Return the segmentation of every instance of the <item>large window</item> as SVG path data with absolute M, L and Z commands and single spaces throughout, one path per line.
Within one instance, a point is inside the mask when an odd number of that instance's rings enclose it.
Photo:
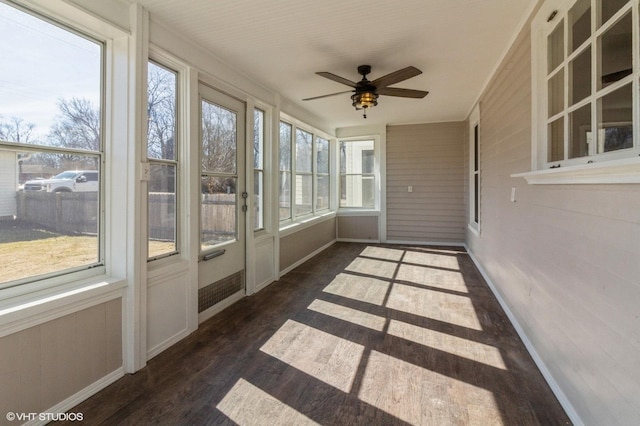
M 148 253 L 149 259 L 155 259 L 177 253 L 177 177 L 178 163 L 176 123 L 177 103 L 177 73 L 153 62 L 149 62 L 148 66 L 147 143 L 147 153 L 150 169 L 150 179 L 148 185 Z
M 77 32 L 0 2 L 0 55 L 2 59 L 0 93 L 0 266 L 0 288 L 51 276 L 92 268 L 103 263 L 102 195 L 103 146 L 102 139 L 102 105 L 103 45 Z
M 254 162 L 253 166 L 254 170 L 254 230 L 259 230 L 264 228 L 264 157 L 265 115 L 264 111 L 256 108 L 254 111 L 254 149 L 253 154 Z
M 537 98 L 537 120 L 538 168 L 554 168 L 570 165 L 597 163 L 603 161 L 637 156 L 640 147 L 637 136 L 638 86 L 639 71 L 633 60 L 638 48 L 637 39 L 639 32 L 636 1 L 614 0 L 547 1 L 532 25 L 536 68 Z
M 315 210 L 318 211 L 330 209 L 330 145 L 329 140 L 317 136 L 316 141 L 316 185 Z
M 295 197 L 295 215 L 298 216 L 312 213 L 313 209 L 312 203 L 313 185 L 313 135 L 306 131 L 297 128 L 296 133 L 295 154 L 296 162 Z
M 292 138 L 292 127 L 290 124 L 280 121 L 279 154 L 279 218 L 281 221 L 291 218 L 291 160 Z
M 478 106 L 476 106 L 470 115 L 469 124 L 469 208 L 469 222 L 471 229 L 477 232 L 479 231 L 480 223 L 480 135 L 479 112 Z
M 316 131 L 303 129 L 296 124 L 280 121 L 280 220 L 295 220 L 300 217 L 307 217 L 329 209 L 330 205 L 330 142 L 328 138 L 319 135 Z
M 347 141 L 340 141 L 340 208 L 366 208 L 373 209 L 375 206 L 375 165 L 374 140 L 351 140 Z

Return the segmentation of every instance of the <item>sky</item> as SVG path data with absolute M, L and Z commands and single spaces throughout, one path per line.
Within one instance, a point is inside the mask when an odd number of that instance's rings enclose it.
M 0 120 L 5 121 L 14 117 L 22 118 L 25 122 L 35 124 L 31 139 L 45 137 L 58 112 L 57 103 L 59 99 L 68 99 L 75 97 L 89 99 L 97 108 L 100 97 L 101 45 L 93 41 L 32 16 L 0 2 Z

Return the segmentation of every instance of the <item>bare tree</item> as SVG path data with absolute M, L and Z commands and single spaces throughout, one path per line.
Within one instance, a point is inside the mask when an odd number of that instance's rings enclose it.
M 12 117 L 7 121 L 0 121 L 0 140 L 11 142 L 23 143 L 27 144 L 31 142 L 30 138 L 33 130 L 35 128 L 35 124 L 25 122 L 22 118 Z
M 148 157 L 160 159 L 175 159 L 176 106 L 176 78 L 175 74 L 150 62 L 148 70 L 147 110 L 148 122 L 147 128 L 148 148 Z
M 49 144 L 53 146 L 78 149 L 97 152 L 100 148 L 101 123 L 100 110 L 88 100 L 74 97 L 70 99 L 59 99 L 58 106 L 60 112 L 56 117 L 57 121 L 52 126 L 48 138 Z M 86 157 L 64 154 L 61 158 L 61 168 L 77 167 L 78 161 L 82 162 Z M 88 159 L 88 166 L 98 169 L 100 159 L 96 156 Z
M 202 145 L 201 166 L 203 171 L 219 174 L 236 174 L 236 145 L 237 141 L 236 126 L 237 117 L 233 112 L 208 102 L 202 102 Z M 235 178 L 209 177 L 203 184 L 203 189 L 210 193 L 228 190 L 235 192 Z

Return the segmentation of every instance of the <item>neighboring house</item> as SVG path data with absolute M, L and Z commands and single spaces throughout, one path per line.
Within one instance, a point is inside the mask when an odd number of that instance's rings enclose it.
M 16 192 L 18 188 L 17 159 L 17 155 L 16 151 L 0 149 L 0 219 L 7 218 L 13 218 L 16 214 Z

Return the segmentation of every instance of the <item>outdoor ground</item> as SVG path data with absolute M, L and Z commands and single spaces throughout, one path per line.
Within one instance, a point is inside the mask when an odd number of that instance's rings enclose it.
M 99 258 L 98 251 L 98 238 L 93 235 L 68 235 L 56 233 L 27 224 L 10 220 L 8 221 L 0 221 L 0 288 L 4 283 L 25 278 L 97 263 Z M 167 244 L 171 245 L 171 243 L 152 241 L 150 248 L 150 253 L 158 253 L 166 251 Z

